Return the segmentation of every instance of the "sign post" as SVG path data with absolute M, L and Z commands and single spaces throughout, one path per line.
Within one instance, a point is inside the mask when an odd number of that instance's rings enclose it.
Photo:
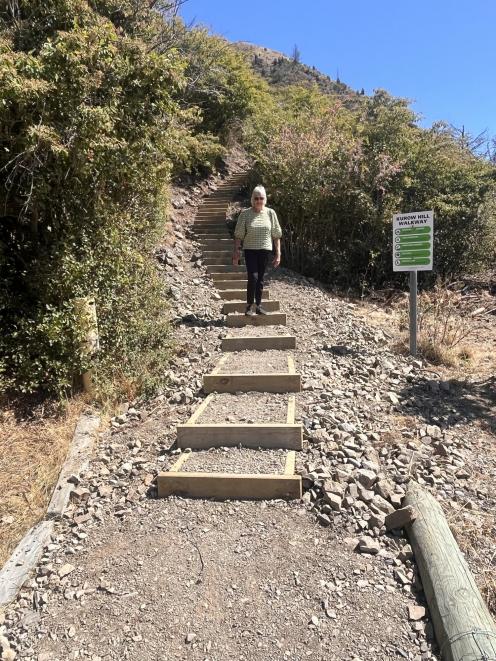
M 421 211 L 402 214 L 393 214 L 393 272 L 410 272 L 410 354 L 416 357 L 417 349 L 417 271 L 433 270 L 433 211 Z

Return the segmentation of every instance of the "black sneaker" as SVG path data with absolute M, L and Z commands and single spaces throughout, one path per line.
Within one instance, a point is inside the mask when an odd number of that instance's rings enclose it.
M 266 315 L 268 314 L 266 310 L 265 310 L 260 306 L 256 306 L 256 314 L 261 315 Z
M 253 312 L 252 307 L 252 305 L 247 305 L 245 313 L 246 316 L 255 316 L 255 312 Z

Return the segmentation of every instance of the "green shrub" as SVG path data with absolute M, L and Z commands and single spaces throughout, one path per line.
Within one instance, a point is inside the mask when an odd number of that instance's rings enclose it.
M 417 126 L 416 117 L 405 102 L 380 91 L 370 98 L 362 97 L 359 106 L 350 109 L 337 100 L 322 95 L 315 89 L 291 87 L 276 92 L 272 111 L 247 121 L 245 139 L 255 160 L 255 178 L 269 188 L 269 201 L 279 212 L 285 228 L 283 239 L 284 258 L 289 266 L 304 273 L 342 286 L 365 287 L 380 286 L 393 280 L 391 251 L 392 247 L 391 221 L 393 213 L 433 208 L 435 215 L 435 269 L 431 277 L 446 277 L 481 268 L 492 259 L 495 245 L 495 168 L 463 147 L 451 134 L 438 128 L 423 130 Z

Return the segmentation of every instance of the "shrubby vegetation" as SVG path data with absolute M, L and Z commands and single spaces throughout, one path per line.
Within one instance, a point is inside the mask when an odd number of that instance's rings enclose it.
M 262 84 L 244 63 L 243 58 L 203 32 L 188 33 L 177 19 L 166 14 L 173 4 L 161 4 L 162 15 L 150 8 L 150 4 L 133 0 L 52 0 L 42 3 L 19 0 L 0 13 L 0 170 L 2 179 L 0 233 L 0 311 L 3 323 L 0 344 L 0 374 L 3 389 L 31 392 L 39 389 L 59 393 L 72 387 L 74 377 L 86 368 L 78 349 L 82 331 L 74 313 L 74 298 L 96 294 L 101 345 L 96 371 L 102 388 L 112 384 L 128 391 L 154 387 L 162 373 L 168 345 L 168 330 L 164 313 L 167 292 L 155 269 L 152 252 L 166 220 L 168 182 L 175 172 L 211 169 L 224 150 L 223 143 L 232 123 L 252 112 L 254 90 Z
M 435 275 L 448 277 L 480 269 L 494 258 L 496 231 L 495 199 L 496 171 L 493 165 L 475 155 L 443 124 L 428 130 L 419 128 L 416 117 L 406 102 L 379 90 L 371 97 L 358 96 L 359 102 L 348 108 L 337 96 L 324 96 L 315 88 L 289 86 L 276 92 L 272 111 L 247 123 L 245 137 L 256 161 L 255 179 L 265 182 L 271 194 L 270 202 L 278 209 L 286 229 L 283 242 L 285 257 L 290 266 L 306 274 L 344 286 L 361 287 L 381 286 L 393 279 L 391 263 L 391 218 L 393 213 L 432 208 L 435 213 Z

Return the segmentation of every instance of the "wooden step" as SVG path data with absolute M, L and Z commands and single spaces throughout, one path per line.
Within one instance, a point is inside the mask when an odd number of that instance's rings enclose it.
M 239 445 L 247 448 L 282 449 L 302 450 L 302 424 L 267 424 L 185 424 L 177 426 L 177 444 L 179 448 L 206 449 L 217 447 L 235 447 Z
M 219 294 L 223 300 L 230 300 L 239 301 L 245 299 L 246 301 L 246 290 L 239 289 L 237 290 L 219 290 Z M 262 300 L 265 301 L 270 299 L 270 289 L 264 289 L 262 295 Z
M 281 393 L 300 392 L 301 388 L 301 374 L 287 373 L 226 374 L 213 374 L 204 375 L 203 380 L 203 388 L 206 393 L 216 392 L 223 393 L 248 392 L 254 391 L 261 392 Z
M 206 250 L 202 250 L 203 254 L 205 258 L 209 258 L 226 257 L 232 256 L 232 250 L 220 250 L 216 251 Z
M 229 237 L 223 238 L 202 238 L 198 242 L 207 249 L 224 249 L 222 248 L 232 249 L 233 245 L 233 239 Z
M 207 258 L 202 258 L 202 262 L 205 266 L 220 265 L 229 265 L 231 262 L 231 260 L 226 258 L 227 257 L 213 258 L 209 257 Z
M 224 302 L 222 309 L 222 313 L 228 315 L 226 314 L 236 313 L 236 312 L 244 314 L 247 305 L 246 301 L 234 301 L 232 302 Z M 279 301 L 265 301 L 263 305 L 264 309 L 270 312 L 275 312 L 279 311 L 280 307 Z
M 228 239 L 232 242 L 234 240 L 227 230 L 224 232 L 203 232 L 205 231 L 198 232 L 194 231 L 195 239 L 197 241 L 224 241 Z
M 239 272 L 230 273 L 226 274 L 225 272 L 215 272 L 209 273 L 209 277 L 211 277 L 214 282 L 219 281 L 227 280 L 227 276 L 231 281 L 234 280 L 239 281 L 246 280 L 246 271 L 244 270 Z
M 197 230 L 202 227 L 202 231 L 223 230 L 227 230 L 228 228 L 225 222 L 221 220 L 203 220 L 205 221 L 195 219 L 193 223 L 193 229 Z
M 229 337 L 223 338 L 221 344 L 221 350 L 224 352 L 251 350 L 261 351 L 268 350 L 283 350 L 296 348 L 296 337 L 287 335 L 269 336 L 259 337 L 249 336 Z M 266 306 L 271 302 L 266 302 L 265 305 Z
M 199 242 L 202 252 L 209 251 L 224 251 L 226 248 L 232 255 L 233 247 L 233 243 L 232 239 L 226 239 L 224 240 L 214 240 L 206 242 L 204 241 Z
M 242 314 L 228 314 L 226 318 L 226 323 L 227 327 L 261 326 L 280 325 L 286 326 L 286 313 L 277 312 L 279 313 L 270 313 L 267 315 L 261 315 L 249 316 Z
M 236 273 L 240 273 L 242 272 L 246 274 L 246 267 L 243 265 L 234 265 L 230 264 L 228 265 L 213 265 L 207 266 L 207 273 L 211 274 L 216 273 L 227 273 L 231 274 Z
M 158 497 L 163 498 L 174 495 L 186 498 L 195 498 L 225 500 L 241 500 L 300 499 L 302 495 L 302 483 L 301 476 L 281 474 L 236 474 L 189 472 L 169 472 L 159 473 L 157 479 Z
M 245 276 L 245 279 L 229 280 L 221 280 L 215 281 L 215 287 L 220 290 L 227 290 L 238 289 L 241 287 L 246 286 L 248 281 Z

